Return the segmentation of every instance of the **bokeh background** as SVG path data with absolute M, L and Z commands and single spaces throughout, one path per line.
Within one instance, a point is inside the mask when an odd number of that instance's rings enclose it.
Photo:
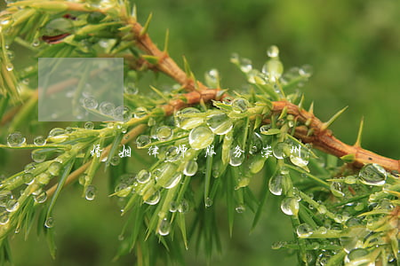
M 362 146 L 383 155 L 400 160 L 400 2 L 396 0 L 356 0 L 352 1 L 288 0 L 216 0 L 212 1 L 196 0 L 137 0 L 139 20 L 144 23 L 149 13 L 153 12 L 153 19 L 149 32 L 157 44 L 163 45 L 166 29 L 170 30 L 170 54 L 182 66 L 182 55 L 187 58 L 194 73 L 201 81 L 205 72 L 216 67 L 220 72 L 223 87 L 239 90 L 244 82 L 243 76 L 229 61 L 230 55 L 235 52 L 252 60 L 255 68 L 261 68 L 266 59 L 266 48 L 276 44 L 280 49 L 280 57 L 286 68 L 308 64 L 313 66 L 314 74 L 302 89 L 308 104 L 314 101 L 316 115 L 322 120 L 326 120 L 337 111 L 346 106 L 350 107 L 331 128 L 336 136 L 348 144 L 354 143 L 361 117 L 366 118 Z M 125 219 L 119 218 L 119 210 L 107 196 L 106 174 L 98 179 L 99 194 L 94 203 L 82 200 L 79 189 L 70 189 L 64 192 L 57 204 L 57 211 L 54 215 L 57 221 L 56 240 L 59 250 L 56 261 L 51 260 L 43 237 L 36 238 L 33 233 L 27 242 L 19 234 L 12 241 L 13 255 L 17 265 L 134 265 L 129 255 L 114 263 L 110 263 L 118 245 L 118 235 Z M 210 265 L 295 265 L 296 258 L 284 252 L 271 250 L 271 243 L 280 240 L 292 240 L 290 220 L 277 209 L 277 199 L 270 198 L 261 222 L 250 235 L 252 213 L 246 212 L 236 218 L 233 236 L 229 239 L 226 216 L 221 216 L 219 221 L 223 243 L 223 252 L 215 256 Z M 206 265 L 203 254 L 196 255 L 193 245 L 187 256 L 188 265 Z M 3 158 L 8 163 L 1 166 L 5 172 L 11 171 L 14 160 Z

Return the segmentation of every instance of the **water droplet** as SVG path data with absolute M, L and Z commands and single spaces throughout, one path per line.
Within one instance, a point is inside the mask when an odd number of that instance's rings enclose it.
M 169 211 L 173 213 L 177 211 L 179 206 L 177 203 L 178 202 L 172 201 L 170 203 Z
M 179 147 L 175 146 L 170 146 L 166 151 L 166 156 L 165 160 L 168 162 L 174 162 L 178 160 L 179 159 L 181 155 Z
M 8 223 L 10 220 L 10 216 L 8 211 L 5 211 L 1 213 L 0 216 L 0 225 L 4 225 Z
M 368 164 L 364 166 L 363 166 L 359 173 L 359 178 L 361 182 L 367 185 L 378 186 L 382 186 L 385 184 L 387 176 L 385 169 L 377 164 Z
M 173 133 L 171 128 L 167 126 L 162 126 L 158 128 L 157 127 L 156 133 L 156 137 L 161 141 L 165 141 L 171 139 L 171 138 L 173 134 L 171 133 Z
M 275 175 L 271 177 L 269 181 L 269 191 L 273 194 L 278 196 L 282 194 L 283 186 L 283 178 L 285 178 L 281 175 Z
M 238 166 L 242 164 L 245 158 L 245 154 L 244 151 L 238 151 L 238 146 L 234 147 L 232 147 L 230 151 L 230 158 L 229 164 L 232 166 Z M 240 150 L 240 147 L 239 148 Z
M 196 173 L 198 169 L 198 165 L 196 161 L 194 160 L 190 160 L 186 162 L 183 172 L 186 176 L 194 176 Z
M 301 67 L 298 72 L 301 76 L 306 77 L 307 77 L 307 78 L 311 76 L 313 72 L 313 69 L 311 65 L 305 65 L 301 66 Z
M 183 199 L 180 204 L 178 208 L 178 210 L 180 213 L 184 213 L 188 212 L 190 207 L 188 201 L 184 199 Z
M 214 139 L 214 135 L 213 133 L 208 127 L 204 126 L 200 126 L 192 129 L 189 135 L 189 143 L 192 148 L 196 150 L 203 149 L 204 149 L 210 145 L 211 145 Z
M 355 184 L 357 182 L 357 178 L 354 176 L 349 175 L 351 176 L 346 176 L 344 180 L 346 184 Z
M 36 146 L 41 146 L 45 145 L 47 141 L 45 140 L 47 139 L 42 136 L 38 136 L 34 138 L 34 141 L 33 141 Z
M 41 43 L 39 39 L 37 39 L 37 38 L 33 40 L 31 44 L 33 48 L 34 47 L 39 47 Z
M 28 185 L 31 184 L 34 179 L 34 178 L 33 174 L 29 173 L 24 173 L 23 176 L 24 183 Z
M 208 208 L 212 206 L 213 202 L 213 200 L 209 197 L 208 196 L 205 200 L 205 207 Z
M 345 260 L 346 265 L 351 266 L 355 266 L 360 265 L 364 266 L 375 265 L 373 258 L 369 257 L 369 252 L 367 249 L 359 248 L 355 248 L 350 251 L 345 258 L 344 262 Z
M 177 112 L 175 116 L 175 121 L 177 126 L 183 129 L 187 130 L 195 128 L 204 123 L 204 118 L 199 114 L 201 114 L 200 110 L 197 109 L 192 107 L 188 107 Z
M 147 109 L 142 107 L 138 107 L 134 112 L 134 117 L 137 118 L 141 118 L 147 115 L 148 112 Z
M 309 224 L 305 223 L 303 223 L 298 226 L 296 231 L 298 236 L 301 238 L 306 238 L 312 235 L 313 234 L 313 230 L 311 226 Z
M 110 162 L 111 165 L 113 166 L 117 166 L 120 162 L 120 157 L 117 155 L 113 155 L 115 156 L 111 157 Z
M 333 195 L 337 197 L 344 197 L 345 195 L 345 193 L 343 191 L 343 184 L 339 182 L 332 182 L 330 186 L 330 189 Z
M 224 135 L 231 131 L 233 127 L 233 124 L 231 120 L 225 113 L 217 111 L 208 116 L 206 120 L 207 124 L 214 134 L 219 135 Z
M 173 188 L 174 187 L 178 184 L 179 184 L 180 181 L 182 177 L 182 174 L 178 172 L 174 174 L 166 184 L 165 182 L 164 188 L 169 189 Z
M 232 108 L 232 110 L 238 113 L 242 113 L 246 112 L 249 106 L 250 106 L 249 101 L 243 98 L 237 98 L 233 100 L 231 104 Z
M 239 55 L 237 53 L 233 53 L 232 55 L 231 53 L 230 61 L 231 63 L 238 64 L 239 62 Z
M 276 241 L 278 242 L 274 242 L 271 247 L 272 249 L 276 250 L 280 249 L 288 244 L 286 243 L 288 242 L 282 241 Z
M 47 155 L 41 150 L 36 150 L 32 152 L 31 155 L 32 160 L 37 163 L 40 163 L 46 160 Z
M 317 207 L 317 211 L 321 214 L 325 214 L 327 211 L 327 209 L 325 205 L 320 205 Z
M 247 73 L 251 71 L 252 69 L 252 61 L 250 59 L 244 58 L 240 58 L 239 61 L 240 68 L 242 72 Z
M 48 217 L 45 222 L 45 224 L 44 224 L 46 228 L 50 228 L 54 227 L 54 218 L 52 217 Z
M 115 190 L 116 196 L 121 197 L 127 197 L 132 191 L 132 187 L 128 186 L 127 183 L 123 182 L 121 182 L 116 186 Z
M 278 142 L 273 148 L 273 155 L 274 155 L 276 159 L 282 159 L 287 157 L 287 153 L 288 155 L 290 153 L 290 149 L 288 144 L 283 142 Z
M 51 175 L 55 176 L 59 175 L 60 171 L 62 168 L 62 163 L 58 162 L 59 161 L 55 161 L 51 163 L 48 169 L 48 171 Z
M 219 73 L 217 69 L 212 69 L 206 73 L 205 78 L 206 85 L 211 88 L 218 88 L 219 86 Z
M 129 107 L 125 106 L 118 106 L 114 111 L 114 116 L 115 120 L 120 121 L 126 122 L 130 120 L 132 117 L 132 112 Z
M 283 199 L 281 203 L 281 210 L 287 215 L 292 215 L 297 216 L 299 209 L 299 204 L 296 198 L 292 197 L 287 197 Z
M 64 141 L 68 139 L 68 135 L 65 135 L 66 133 L 64 129 L 60 128 L 53 128 L 49 133 L 48 138 L 55 143 L 59 143 Z
M 115 105 L 113 103 L 109 102 L 102 102 L 99 107 L 99 111 L 103 114 L 107 116 L 109 116 L 113 117 L 115 109 Z
M 91 201 L 95 199 L 97 190 L 93 185 L 89 185 L 86 190 L 85 195 L 86 200 L 87 200 Z
M 244 212 L 246 210 L 245 206 L 241 204 L 242 205 L 237 206 L 235 209 L 236 212 L 240 214 Z
M 277 46 L 273 45 L 269 47 L 267 51 L 267 53 L 268 57 L 272 58 L 276 58 L 279 57 L 279 48 Z
M 9 62 L 9 63 L 6 64 L 6 70 L 8 71 L 12 71 L 14 68 L 13 64 Z
M 160 192 L 161 191 L 157 190 L 152 194 L 146 198 L 144 196 L 144 202 L 147 204 L 152 205 L 156 205 L 160 200 Z
M 44 191 L 42 191 L 42 192 L 34 197 L 34 200 L 35 202 L 41 204 L 39 203 L 44 203 L 47 199 L 47 193 Z
M 13 147 L 19 147 L 26 143 L 26 138 L 20 133 L 22 132 L 15 132 L 10 134 L 9 134 L 7 138 L 7 142 L 8 146 Z
M 139 183 L 145 183 L 149 181 L 151 176 L 151 173 L 144 169 L 143 169 L 138 173 L 136 178 Z
M 158 229 L 158 233 L 162 236 L 165 236 L 169 234 L 171 225 L 170 225 L 169 221 L 165 218 L 160 222 Z
M 297 146 L 298 150 L 299 151 L 295 151 L 295 149 L 293 146 L 292 148 L 294 151 L 290 153 L 290 161 L 295 165 L 303 168 L 307 166 L 309 162 L 310 155 L 309 150 L 301 146 Z
M 9 59 L 9 60 L 13 60 L 15 56 L 15 55 L 14 51 L 10 50 L 6 50 L 8 51 L 6 53 Z
M 37 182 L 41 183 L 39 184 L 47 185 L 49 182 L 51 178 L 51 176 L 45 172 L 44 172 L 40 174 L 36 177 Z
M 89 130 L 93 130 L 94 128 L 94 123 L 90 121 L 87 121 L 84 125 L 84 129 Z
M 135 84 L 136 83 L 130 82 L 126 83 L 126 84 L 124 88 L 124 90 L 126 94 L 135 95 L 138 93 L 138 89 Z
M 92 97 L 85 97 L 83 100 L 83 106 L 88 109 L 96 109 L 98 107 L 98 103 L 96 99 Z
M 6 206 L 5 207 L 7 212 L 13 212 L 17 211 L 20 205 L 18 201 L 14 199 L 10 199 L 6 204 Z
M 276 58 L 272 58 L 265 63 L 262 69 L 262 71 L 271 82 L 275 82 L 281 77 L 283 70 L 283 65 L 280 60 Z
M 149 144 L 150 144 L 151 140 L 149 136 L 147 135 L 139 135 L 141 136 L 137 137 L 136 142 L 138 148 L 142 148 Z

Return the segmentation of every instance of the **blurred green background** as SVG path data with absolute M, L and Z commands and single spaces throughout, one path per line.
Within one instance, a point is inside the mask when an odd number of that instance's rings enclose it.
M 170 54 L 181 66 L 183 54 L 188 60 L 194 72 L 201 81 L 206 71 L 216 67 L 220 72 L 223 87 L 239 90 L 244 82 L 243 76 L 229 61 L 230 55 L 235 52 L 252 60 L 255 68 L 261 68 L 266 58 L 266 48 L 274 44 L 280 48 L 280 56 L 286 68 L 308 64 L 313 66 L 314 74 L 302 89 L 305 94 L 307 103 L 315 102 L 315 114 L 322 120 L 326 120 L 337 111 L 346 106 L 350 107 L 332 127 L 336 136 L 350 145 L 355 141 L 360 119 L 365 116 L 363 146 L 382 155 L 400 159 L 400 122 L 400 0 L 356 0 L 352 1 L 288 0 L 217 0 L 211 1 L 191 0 L 137 0 L 136 4 L 138 9 L 139 21 L 144 23 L 149 13 L 154 13 L 149 33 L 157 44 L 163 45 L 166 29 L 170 30 Z M 99 175 L 97 183 L 100 192 L 95 202 L 87 202 L 80 197 L 80 189 L 70 189 L 61 196 L 55 216 L 57 222 L 56 239 L 59 250 L 56 262 L 51 260 L 44 239 L 36 240 L 34 234 L 26 243 L 20 234 L 12 241 L 14 258 L 17 265 L 133 265 L 132 258 L 126 257 L 115 263 L 110 263 L 118 245 L 118 235 L 124 220 L 119 217 L 118 206 L 107 197 L 106 179 Z M 271 251 L 271 244 L 275 241 L 292 239 L 290 220 L 282 214 L 277 206 L 277 199 L 271 197 L 262 220 L 253 233 L 249 235 L 252 215 L 249 211 L 237 216 L 232 239 L 228 235 L 226 215 L 219 216 L 223 243 L 223 254 L 216 256 L 210 265 L 295 265 L 295 258 L 281 251 Z M 196 257 L 193 244 L 187 256 L 188 265 L 205 265 L 205 260 L 201 253 Z

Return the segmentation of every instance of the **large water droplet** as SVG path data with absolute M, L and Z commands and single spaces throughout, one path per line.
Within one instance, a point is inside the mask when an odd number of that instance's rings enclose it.
M 274 155 L 276 159 L 281 159 L 286 158 L 290 151 L 289 145 L 288 144 L 283 142 L 278 142 L 273 148 L 273 155 Z
M 299 145 L 297 146 L 292 146 L 290 156 L 290 161 L 295 165 L 303 168 L 307 166 L 309 162 L 310 155 L 309 150 Z
M 130 186 L 128 186 L 128 184 L 124 182 L 120 182 L 116 187 L 114 191 L 115 191 L 116 196 L 121 197 L 127 197 L 132 191 L 132 187 Z
M 6 64 L 6 70 L 8 71 L 12 71 L 14 69 L 14 65 L 10 62 Z
M 243 98 L 237 98 L 233 100 L 231 104 L 232 108 L 232 110 L 238 113 L 242 113 L 246 112 L 249 106 L 250 106 L 249 101 Z
M 60 128 L 53 128 L 49 133 L 48 138 L 55 143 L 59 143 L 64 141 L 68 139 L 68 135 L 65 135 L 66 133 L 64 129 Z
M 288 198 L 284 198 L 281 203 L 281 210 L 287 215 L 292 215 L 297 216 L 299 209 L 299 204 L 296 198 L 294 197 L 286 197 Z
M 157 138 L 161 141 L 165 141 L 170 139 L 172 137 L 173 133 L 171 128 L 167 126 L 160 126 L 162 127 L 157 128 L 156 134 Z
M 271 177 L 269 181 L 269 191 L 273 194 L 278 196 L 282 194 L 283 186 L 283 176 L 278 174 Z
M 112 117 L 114 116 L 115 106 L 113 103 L 109 102 L 102 102 L 99 107 L 99 111 L 103 114 L 107 116 L 111 116 Z
M 330 189 L 333 195 L 337 197 L 344 197 L 345 195 L 345 193 L 343 191 L 343 184 L 339 182 L 332 182 L 330 186 Z
M 151 177 L 151 173 L 144 169 L 143 169 L 138 173 L 136 178 L 139 183 L 145 183 L 149 181 Z
M 165 218 L 160 222 L 158 229 L 158 232 L 161 236 L 165 236 L 169 234 L 171 226 L 169 221 Z
M 42 146 L 46 144 L 46 138 L 45 138 L 42 136 L 38 136 L 34 138 L 34 141 L 33 141 L 36 146 Z
M 200 126 L 192 129 L 189 135 L 189 143 L 192 148 L 196 150 L 203 149 L 204 149 L 210 145 L 211 145 L 214 139 L 214 135 L 213 133 L 208 127 L 204 126 Z
M 283 72 L 283 65 L 281 61 L 279 59 L 275 58 L 271 58 L 271 59 L 267 61 L 264 65 L 262 69 L 262 71 L 267 77 L 271 82 L 276 82 L 281 76 Z
M 173 213 L 177 211 L 179 206 L 179 204 L 175 201 L 171 201 L 170 204 L 169 211 Z
M 377 164 L 368 164 L 364 166 L 363 166 L 359 173 L 359 178 L 361 182 L 367 185 L 378 186 L 382 186 L 385 184 L 387 176 L 385 169 Z
M 136 142 L 138 148 L 142 148 L 147 145 L 151 143 L 151 140 L 149 136 L 147 135 L 139 135 L 141 136 L 137 137 Z
M 56 161 L 55 161 L 51 163 L 48 169 L 48 171 L 51 175 L 55 176 L 59 175 L 60 171 L 62 167 L 62 164 L 60 162 Z
M 37 163 L 41 163 L 41 162 L 45 161 L 47 156 L 46 153 L 41 150 L 36 150 L 32 152 L 31 155 L 32 160 Z
M 92 186 L 94 185 L 89 185 L 86 190 L 85 195 L 86 200 L 87 200 L 91 201 L 95 199 L 97 191 L 96 187 Z
M 188 176 L 194 176 L 196 173 L 198 169 L 198 165 L 196 161 L 194 160 L 190 160 L 188 161 L 187 161 L 183 171 L 184 174 Z
M 7 138 L 7 142 L 8 146 L 13 147 L 17 147 L 21 146 L 26 143 L 26 138 L 20 133 L 22 132 L 13 132 L 15 133 L 11 133 Z
M 160 192 L 161 191 L 157 190 L 155 191 L 151 194 L 151 195 L 144 199 L 144 202 L 147 204 L 152 205 L 156 205 L 160 200 Z
M 147 115 L 148 112 L 146 108 L 140 107 L 139 107 L 135 109 L 134 113 L 134 117 L 137 118 L 141 118 Z
M 231 120 L 225 113 L 217 111 L 211 114 L 207 117 L 207 124 L 215 135 L 224 135 L 231 131 L 233 127 L 233 124 Z
M 175 116 L 175 121 L 177 126 L 183 129 L 187 130 L 195 128 L 204 123 L 204 118 L 200 115 L 201 111 L 197 109 L 192 107 L 188 107 L 177 112 Z
M 205 200 L 205 207 L 208 208 L 212 206 L 213 202 L 213 200 L 209 197 L 208 196 Z
M 308 224 L 307 223 L 303 223 L 298 226 L 296 231 L 298 236 L 301 238 L 305 238 L 311 236 L 313 234 L 313 230 L 311 226 Z
M 307 77 L 307 78 L 311 76 L 313 72 L 313 69 L 311 65 L 304 65 L 298 70 L 300 71 L 298 71 L 301 76 L 306 77 Z

